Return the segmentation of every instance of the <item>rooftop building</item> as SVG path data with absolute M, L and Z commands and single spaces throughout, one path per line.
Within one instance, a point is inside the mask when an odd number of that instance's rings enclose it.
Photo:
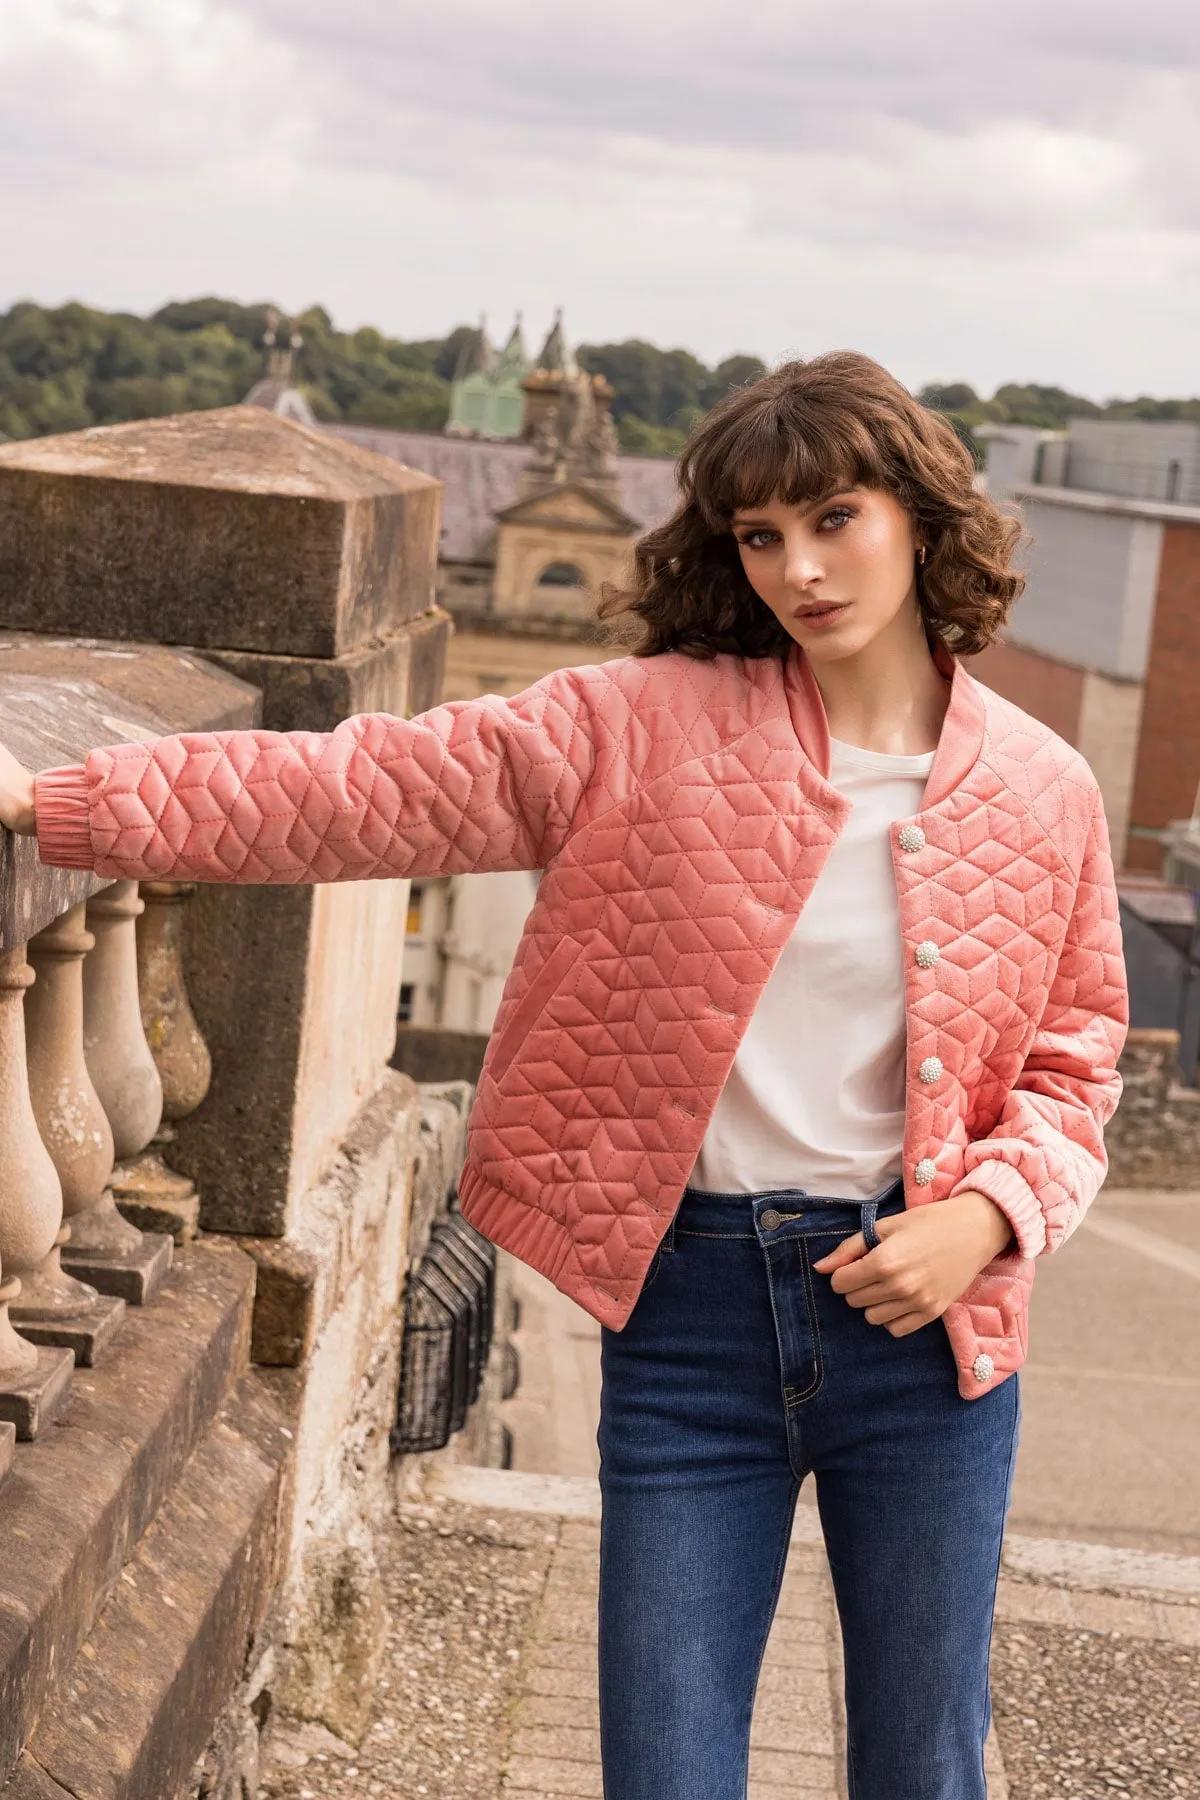
M 1028 579 L 1003 640 L 975 661 L 982 680 L 1042 719 L 1084 753 L 1102 784 L 1117 865 L 1147 872 L 1161 867 L 1164 832 L 1172 821 L 1193 816 L 1200 784 L 1200 425 L 1080 420 L 1059 434 L 985 427 L 988 488 L 1019 507 L 1028 537 L 1020 558 Z

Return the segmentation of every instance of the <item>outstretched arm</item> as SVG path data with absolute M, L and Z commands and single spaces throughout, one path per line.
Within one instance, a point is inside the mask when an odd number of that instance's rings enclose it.
M 93 751 L 85 763 L 32 776 L 6 752 L 0 752 L 0 820 L 14 830 L 36 832 L 43 861 L 118 878 L 166 878 L 274 884 L 540 868 L 562 843 L 591 770 L 594 749 L 585 672 L 560 669 L 509 700 L 494 695 L 439 705 L 409 721 L 379 713 L 351 718 L 327 734 L 254 730 L 186 734 Z

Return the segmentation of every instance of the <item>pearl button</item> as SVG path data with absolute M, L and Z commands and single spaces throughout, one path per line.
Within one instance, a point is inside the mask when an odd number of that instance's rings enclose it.
M 898 833 L 898 840 L 900 848 L 907 853 L 914 853 L 920 851 L 926 844 L 926 834 L 921 826 L 908 824 L 901 827 Z
M 930 1056 L 923 1060 L 919 1069 L 919 1078 L 922 1083 L 932 1085 L 941 1079 L 944 1069 L 942 1061 L 937 1056 Z
M 761 1215 L 761 1223 L 764 1230 L 769 1231 L 774 1231 L 783 1223 L 783 1216 L 779 1211 L 773 1208 L 768 1208 Z
M 973 1360 L 973 1372 L 976 1378 L 982 1383 L 991 1379 L 995 1371 L 994 1359 L 986 1353 L 981 1353 Z
M 929 1186 L 933 1181 L 936 1174 L 936 1164 L 931 1158 L 923 1158 L 917 1164 L 914 1171 L 914 1179 L 918 1186 Z
M 919 967 L 926 969 L 932 968 L 940 959 L 941 952 L 936 944 L 931 940 L 925 940 L 917 945 L 915 952 L 915 959 Z

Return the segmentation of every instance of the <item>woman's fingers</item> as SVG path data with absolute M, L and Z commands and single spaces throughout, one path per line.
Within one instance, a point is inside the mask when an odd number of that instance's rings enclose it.
M 843 1296 L 850 1305 L 860 1308 L 883 1305 L 902 1305 L 910 1309 L 915 1305 L 912 1296 L 902 1292 L 891 1282 L 875 1279 L 843 1292 Z
M 19 833 L 32 834 L 35 828 L 33 775 L 5 748 L 0 745 L 0 824 Z
M 843 1269 L 869 1254 L 864 1235 L 860 1231 L 845 1239 L 832 1251 L 812 1264 L 813 1269 L 825 1275 Z M 841 1284 L 834 1283 L 838 1291 L 842 1291 Z
M 886 1325 L 885 1329 L 894 1337 L 905 1337 L 929 1324 L 936 1315 L 909 1312 Z

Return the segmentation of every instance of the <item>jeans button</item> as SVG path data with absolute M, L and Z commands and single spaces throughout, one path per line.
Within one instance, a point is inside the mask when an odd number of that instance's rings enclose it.
M 783 1215 L 774 1208 L 768 1208 L 761 1214 L 761 1223 L 764 1230 L 773 1231 L 783 1223 Z

